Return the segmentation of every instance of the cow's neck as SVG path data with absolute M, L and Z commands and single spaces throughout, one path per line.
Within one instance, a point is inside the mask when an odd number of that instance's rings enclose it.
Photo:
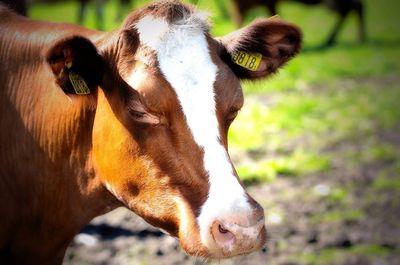
M 74 96 L 69 99 L 59 91 L 57 85 L 48 85 L 54 83 L 38 73 L 37 76 L 41 77 L 41 86 L 35 87 L 36 91 L 30 91 L 30 76 L 26 76 L 22 73 L 14 73 L 27 83 L 19 87 L 23 88 L 13 94 L 1 95 L 0 102 L 4 108 L 15 109 L 15 116 L 6 117 L 8 126 L 7 131 L 0 132 L 0 141 L 2 145 L 8 152 L 8 157 L 1 158 L 0 167 L 8 171 L 3 173 L 13 179 L 12 183 L 0 183 L 0 192 L 5 199 L 0 204 L 2 208 L 14 209 L 15 213 L 14 227 L 0 229 L 0 233 L 3 238 L 11 237 L 25 239 L 20 241 L 13 241 L 9 249 L 24 250 L 24 259 L 31 260 L 39 260 L 43 257 L 54 257 L 57 252 L 61 257 L 69 242 L 78 231 L 94 217 L 112 209 L 116 204 L 112 197 L 100 182 L 96 175 L 94 165 L 91 158 L 91 131 L 95 113 L 95 109 L 90 101 Z M 10 166 L 17 161 L 21 164 L 18 168 Z M 7 233 L 8 228 L 13 234 Z M 42 264 L 47 263 L 44 259 Z

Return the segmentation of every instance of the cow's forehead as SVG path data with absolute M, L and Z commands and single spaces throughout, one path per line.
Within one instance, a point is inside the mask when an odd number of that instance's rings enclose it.
M 217 94 L 226 99 L 225 103 L 230 104 L 230 100 L 239 102 L 239 104 L 232 104 L 241 106 L 243 100 L 241 88 L 239 80 L 229 67 L 224 63 L 220 57 L 220 43 L 209 35 L 209 30 L 208 13 L 204 12 L 196 12 L 192 10 L 182 9 L 182 13 L 177 20 L 171 21 L 168 17 L 157 15 L 151 13 L 143 16 L 135 22 L 134 26 L 139 34 L 140 44 L 134 59 L 147 65 L 145 71 L 150 72 L 148 77 L 140 77 L 149 80 L 151 76 L 157 78 L 158 82 L 164 82 L 164 78 L 173 86 L 172 79 L 180 78 L 180 83 L 197 82 L 197 87 L 212 87 L 204 84 L 204 78 L 214 78 L 214 89 L 213 93 Z M 191 95 L 207 91 L 205 89 L 201 90 L 193 88 Z M 137 83 L 127 80 L 136 89 L 140 90 Z M 129 78 L 136 69 L 132 69 Z M 178 87 L 171 87 L 176 90 Z M 167 72 L 172 72 L 169 76 Z M 219 97 L 215 99 L 219 102 Z
M 217 139 L 219 134 L 217 121 L 215 115 L 215 104 L 214 85 L 217 74 L 217 67 L 211 58 L 205 34 L 205 30 L 206 22 L 200 17 L 187 17 L 182 20 L 171 23 L 164 18 L 158 18 L 148 15 L 138 21 L 136 27 L 138 31 L 141 43 L 149 47 L 155 51 L 160 71 L 176 93 L 178 100 L 185 115 L 186 120 L 196 142 L 202 147 L 206 144 L 203 128 L 208 128 L 209 134 L 213 135 Z

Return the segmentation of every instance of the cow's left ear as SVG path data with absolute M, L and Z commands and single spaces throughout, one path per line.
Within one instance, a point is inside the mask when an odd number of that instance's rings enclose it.
M 219 39 L 222 45 L 222 52 L 221 57 L 231 68 L 240 79 L 253 79 L 262 78 L 274 73 L 290 59 L 300 51 L 302 39 L 302 34 L 299 28 L 292 24 L 275 17 L 268 19 L 261 19 L 257 20 L 248 26 Z
M 73 36 L 59 41 L 48 50 L 46 57 L 46 59 L 52 70 L 59 85 L 66 94 L 75 94 L 82 95 L 89 94 L 96 89 L 102 80 L 103 76 L 104 66 L 102 57 L 98 53 L 96 47 L 86 38 L 78 36 Z

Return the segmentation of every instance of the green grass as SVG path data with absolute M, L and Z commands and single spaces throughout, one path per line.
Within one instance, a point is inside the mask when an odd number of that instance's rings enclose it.
M 374 181 L 373 186 L 377 189 L 393 189 L 400 190 L 400 179 L 392 179 L 382 178 L 378 178 L 378 179 Z
M 353 14 L 347 22 L 339 36 L 338 45 L 330 49 L 316 49 L 328 35 L 336 20 L 335 16 L 323 6 L 304 8 L 302 4 L 287 2 L 279 6 L 281 17 L 299 25 L 304 33 L 304 51 L 276 75 L 264 81 L 244 84 L 244 88 L 248 101 L 230 130 L 230 152 L 235 153 L 243 153 L 249 158 L 238 161 L 237 169 L 243 180 L 248 183 L 271 181 L 281 176 L 306 176 L 313 173 L 329 171 L 335 157 L 342 156 L 355 165 L 373 160 L 396 161 L 400 159 L 399 150 L 383 143 L 376 136 L 378 131 L 394 130 L 400 123 L 400 85 L 398 77 L 400 73 L 400 27 L 398 27 L 398 13 L 400 2 L 396 0 L 378 1 L 366 0 L 366 15 L 368 42 L 362 44 L 358 43 L 357 19 Z M 53 21 L 76 22 L 78 5 L 73 1 L 50 4 L 34 4 L 29 13 L 32 17 Z M 222 16 L 222 12 L 217 6 L 215 1 L 199 0 L 199 7 L 211 12 L 214 24 L 213 33 L 218 36 L 223 35 L 235 29 L 233 23 Z M 115 20 L 117 5 L 115 0 L 106 3 L 105 25 L 106 31 L 119 26 L 121 22 Z M 361 150 L 349 148 L 343 154 L 331 150 L 345 142 L 363 142 Z M 255 17 L 268 15 L 264 8 L 252 10 L 245 21 L 249 22 Z M 96 24 L 93 8 L 88 14 L 85 26 L 94 28 Z M 135 8 L 149 2 L 135 0 Z M 229 10 L 228 0 L 222 0 Z
M 257 151 L 265 154 L 261 159 L 257 158 L 253 164 L 247 163 L 238 167 L 238 171 L 245 181 L 253 182 L 271 180 L 275 179 L 277 175 L 302 175 L 329 170 L 331 165 L 331 160 L 339 154 L 322 151 L 348 141 L 357 143 L 363 141 L 362 145 L 356 149 L 349 148 L 344 155 L 351 161 L 357 164 L 374 160 L 393 161 L 400 158 L 399 151 L 389 144 L 379 143 L 375 136 L 376 132 L 382 130 L 392 130 L 400 121 L 400 110 L 399 106 L 400 92 L 400 85 L 395 84 L 381 85 L 377 88 L 373 85 L 352 84 L 336 88 L 335 83 L 339 85 L 344 84 L 334 81 L 332 87 L 325 87 L 321 92 L 318 88 L 307 91 L 277 92 L 269 92 L 272 103 L 266 104 L 261 100 L 249 102 L 230 129 L 231 151 L 246 150 L 250 153 Z
M 377 178 L 373 181 L 372 186 L 375 190 L 381 191 L 390 190 L 400 191 L 400 163 L 398 163 L 393 167 L 385 169 L 381 172 Z M 395 175 L 394 179 L 393 177 L 389 177 Z M 394 171 L 395 172 L 390 172 L 390 171 Z M 400 161 L 400 159 L 396 160 Z
M 353 255 L 357 255 L 365 257 L 371 260 L 377 260 L 377 263 L 379 263 L 379 258 L 387 255 L 391 252 L 387 248 L 377 245 L 357 245 L 346 249 L 330 248 L 324 249 L 317 253 L 312 253 L 306 251 L 302 253 L 291 258 L 295 263 L 313 265 L 335 264 L 342 262 L 348 259 Z
M 365 218 L 365 213 L 360 209 L 351 209 L 349 210 L 336 210 L 338 211 L 333 210 L 325 213 L 319 213 L 314 216 L 311 217 L 310 222 L 315 224 L 324 223 L 337 223 L 345 221 L 351 221 L 360 220 L 364 218 Z

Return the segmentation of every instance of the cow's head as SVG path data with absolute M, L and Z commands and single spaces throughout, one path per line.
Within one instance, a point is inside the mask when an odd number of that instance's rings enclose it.
M 260 248 L 266 241 L 263 208 L 246 193 L 239 180 L 227 151 L 227 133 L 230 125 L 243 105 L 243 95 L 239 80 L 263 78 L 274 72 L 300 50 L 301 32 L 293 25 L 278 19 L 259 20 L 245 28 L 219 39 L 210 36 L 208 24 L 204 15 L 177 1 L 167 1 L 148 6 L 128 16 L 115 38 L 102 42 L 101 55 L 108 63 L 103 77 L 96 92 L 97 105 L 92 134 L 93 156 L 97 174 L 110 192 L 128 207 L 150 223 L 179 238 L 182 246 L 190 254 L 218 258 L 247 253 Z M 235 63 L 233 57 L 238 57 L 238 51 L 247 53 L 234 59 L 243 65 L 249 60 L 246 68 Z M 259 54 L 250 58 L 245 54 Z

